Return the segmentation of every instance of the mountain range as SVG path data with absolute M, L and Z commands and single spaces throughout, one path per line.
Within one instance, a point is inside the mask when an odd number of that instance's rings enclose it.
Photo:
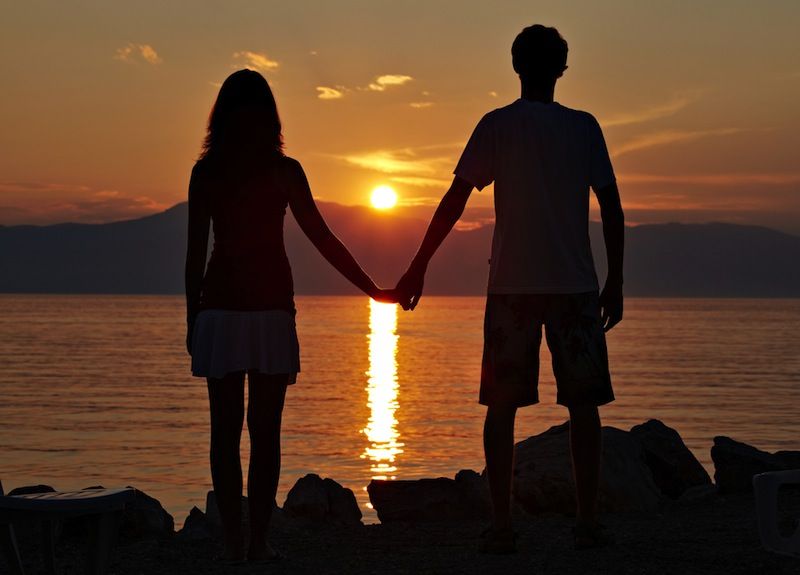
M 100 293 L 167 294 L 183 292 L 183 267 L 186 244 L 187 205 L 183 202 L 163 212 L 138 219 L 104 224 L 62 224 L 46 226 L 0 226 L 0 293 Z M 699 224 L 668 224 L 629 226 L 626 233 L 625 287 L 627 295 L 670 297 L 800 297 L 800 237 L 761 227 L 719 223 Z M 320 208 L 333 231 L 344 241 L 367 271 L 382 285 L 392 286 L 403 272 L 424 235 L 428 222 L 423 219 L 376 211 L 369 208 L 320 202 Z M 426 281 L 426 294 L 477 295 L 485 293 L 492 232 L 491 224 L 469 230 L 453 230 L 432 261 Z M 349 294 L 357 292 L 319 254 L 301 232 L 291 215 L 287 214 L 285 236 L 297 294 Z M 590 233 L 599 275 L 604 274 L 605 258 L 600 223 L 591 222 Z

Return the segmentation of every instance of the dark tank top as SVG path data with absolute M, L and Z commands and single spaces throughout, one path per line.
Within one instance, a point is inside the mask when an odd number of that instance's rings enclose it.
M 230 176 L 209 168 L 205 192 L 211 216 L 213 235 L 213 247 L 203 280 L 200 302 L 200 309 L 216 309 L 253 311 L 283 309 L 294 314 L 293 283 L 290 265 L 286 254 L 283 235 L 284 219 L 288 202 L 288 191 L 280 176 L 283 171 L 285 158 L 281 157 L 249 171 L 248 176 Z

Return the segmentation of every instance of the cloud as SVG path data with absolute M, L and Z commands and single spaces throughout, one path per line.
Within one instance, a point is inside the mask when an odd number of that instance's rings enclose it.
M 771 207 L 770 201 L 764 198 L 752 197 L 723 197 L 686 193 L 671 193 L 662 192 L 658 193 L 649 193 L 644 197 L 625 199 L 624 206 L 626 210 L 638 210 L 688 212 L 693 211 L 715 211 L 719 210 L 744 212 L 764 210 Z
M 448 186 L 451 182 L 451 180 L 437 178 L 414 176 L 394 176 L 389 179 L 395 183 L 400 183 L 418 187 L 437 187 Z
M 23 224 L 33 224 L 42 225 L 65 222 L 100 223 L 136 218 L 164 210 L 170 206 L 147 196 L 125 193 L 118 190 L 96 189 L 89 186 L 41 182 L 0 182 L 0 194 L 7 204 L 0 208 L 0 224 L 10 225 Z
M 443 154 L 429 155 L 431 151 L 455 148 L 455 146 L 449 144 L 443 145 L 430 146 L 392 150 L 378 150 L 342 156 L 336 156 L 348 164 L 383 173 L 406 177 L 404 183 L 415 185 L 438 185 L 442 182 L 436 176 L 450 173 L 454 165 L 454 159 L 451 154 Z
M 266 54 L 252 51 L 240 51 L 233 53 L 233 58 L 245 64 L 249 68 L 264 73 L 274 71 L 281 65 L 276 61 L 269 58 Z
M 455 165 L 455 155 L 463 146 L 463 142 L 459 142 L 388 150 L 376 150 L 344 155 L 334 155 L 333 157 L 350 165 L 390 175 L 390 181 L 417 187 L 440 189 L 449 185 L 452 179 L 450 175 Z
M 434 102 L 426 101 L 422 101 L 420 102 L 410 102 L 409 106 L 416 109 L 421 109 L 428 108 L 434 106 Z
M 411 150 L 401 151 L 378 150 L 344 157 L 346 162 L 356 166 L 380 172 L 392 174 L 396 173 L 407 174 L 421 173 L 428 174 L 435 174 L 436 170 L 434 166 L 435 160 L 417 157 Z
M 677 97 L 670 101 L 637 111 L 630 112 L 626 112 L 604 119 L 599 121 L 604 127 L 621 126 L 642 123 L 659 119 L 673 115 L 682 110 L 699 98 L 700 92 L 696 92 L 689 95 Z
M 498 93 L 495 91 L 490 91 L 489 90 L 488 95 L 493 98 L 497 98 L 498 97 Z
M 743 132 L 745 130 L 738 128 L 723 128 L 721 129 L 699 130 L 667 130 L 640 135 L 619 146 L 615 147 L 612 151 L 612 156 L 618 157 L 636 151 L 669 144 L 694 141 L 702 138 L 731 135 Z
M 723 187 L 752 185 L 769 186 L 779 186 L 800 184 L 800 173 L 732 173 L 671 175 L 635 173 L 620 174 L 619 179 L 621 183 L 651 184 L 690 185 L 709 186 L 719 186 Z
M 129 43 L 125 46 L 117 49 L 113 58 L 125 62 L 134 62 L 143 61 L 148 64 L 155 65 L 162 63 L 163 59 L 158 54 L 156 50 L 149 44 L 141 44 Z
M 374 81 L 367 86 L 367 90 L 382 92 L 386 90 L 388 87 L 401 86 L 413 80 L 412 76 L 404 75 L 389 75 L 385 75 L 377 76 Z
M 317 86 L 316 89 L 318 93 L 317 96 L 320 99 L 326 100 L 339 99 L 343 98 L 346 90 L 343 86 L 332 87 L 324 86 Z
M 401 86 L 413 80 L 412 76 L 402 75 L 382 75 L 377 77 L 366 87 L 358 87 L 354 90 L 362 91 L 384 92 L 390 87 Z M 324 100 L 339 99 L 343 98 L 347 93 L 352 91 L 352 89 L 342 85 L 334 86 L 316 86 L 317 97 Z M 433 102 L 415 102 L 410 104 L 413 108 L 422 108 L 432 106 Z M 422 93 L 427 96 L 427 91 Z
M 51 194 L 88 193 L 93 190 L 90 186 L 75 184 L 68 184 L 48 182 L 0 182 L 0 193 L 5 196 L 24 197 L 36 200 L 42 197 L 46 197 Z

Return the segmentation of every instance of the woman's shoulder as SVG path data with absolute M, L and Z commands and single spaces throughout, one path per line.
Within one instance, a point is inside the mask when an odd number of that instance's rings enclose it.
M 212 176 L 212 168 L 211 163 L 208 159 L 203 157 L 198 159 L 193 166 L 191 173 L 191 180 L 197 182 L 206 180 Z
M 285 182 L 290 185 L 304 181 L 306 177 L 304 170 L 300 162 L 291 156 L 282 155 L 278 160 L 279 170 Z
M 291 173 L 295 173 L 303 170 L 302 166 L 298 160 L 290 156 L 281 154 L 278 160 L 279 165 L 286 171 Z

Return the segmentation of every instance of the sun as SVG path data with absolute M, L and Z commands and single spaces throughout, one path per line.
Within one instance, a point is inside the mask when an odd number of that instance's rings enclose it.
M 392 208 L 397 204 L 397 194 L 392 187 L 385 185 L 380 185 L 373 189 L 371 196 L 371 203 L 373 207 L 380 210 L 384 210 Z

